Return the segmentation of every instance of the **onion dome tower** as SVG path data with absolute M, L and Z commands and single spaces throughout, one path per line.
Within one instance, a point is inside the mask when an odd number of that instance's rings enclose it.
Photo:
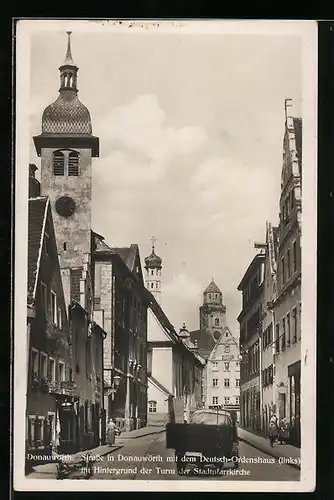
M 145 279 L 147 288 L 153 295 L 157 301 L 160 306 L 161 304 L 161 294 L 162 260 L 155 252 L 155 243 L 156 239 L 154 237 L 151 239 L 152 243 L 152 250 L 150 255 L 145 258 L 145 265 L 146 275 Z

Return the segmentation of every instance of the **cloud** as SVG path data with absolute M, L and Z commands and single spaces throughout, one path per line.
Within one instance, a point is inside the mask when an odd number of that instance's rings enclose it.
M 167 124 L 165 113 L 159 104 L 157 96 L 149 94 L 145 95 L 140 95 L 127 105 L 116 107 L 108 114 L 100 125 L 100 134 L 104 139 L 104 143 L 108 143 L 110 147 L 124 148 L 134 154 L 144 155 L 149 160 L 156 162 L 164 162 L 176 155 L 187 155 L 195 152 L 204 145 L 207 139 L 206 135 L 202 128 L 194 125 L 178 128 L 173 127 Z

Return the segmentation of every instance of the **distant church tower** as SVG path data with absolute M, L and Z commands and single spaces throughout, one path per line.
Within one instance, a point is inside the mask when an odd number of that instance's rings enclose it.
M 35 147 L 38 155 L 41 159 L 41 196 L 49 196 L 51 204 L 61 269 L 86 268 L 90 261 L 91 247 L 91 196 L 92 174 L 92 157 L 99 157 L 99 138 L 92 135 L 91 117 L 89 111 L 78 99 L 77 75 L 78 69 L 72 58 L 70 32 L 68 32 L 68 42 L 65 60 L 59 68 L 60 74 L 60 85 L 58 98 L 44 110 L 42 118 L 42 133 L 34 138 Z
M 212 336 L 215 340 L 219 339 L 223 330 L 226 326 L 226 307 L 223 303 L 223 297 L 220 290 L 213 280 L 211 282 L 205 290 L 203 294 L 203 304 L 200 308 L 200 329 L 206 329 Z
M 155 254 L 155 238 L 152 238 L 152 251 L 150 255 L 145 258 L 145 265 L 146 275 L 145 280 L 147 289 L 152 293 L 159 305 L 161 305 L 161 295 L 162 259 Z

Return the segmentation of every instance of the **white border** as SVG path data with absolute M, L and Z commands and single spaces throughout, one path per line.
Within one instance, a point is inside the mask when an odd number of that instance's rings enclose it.
M 317 21 L 262 21 L 213 21 L 209 20 L 181 21 L 123 21 L 121 25 L 117 21 L 84 21 L 20 20 L 17 25 L 16 94 L 16 139 L 15 258 L 14 363 L 14 403 L 13 428 L 14 434 L 13 455 L 14 489 L 18 491 L 187 491 L 288 492 L 308 492 L 314 490 L 316 482 L 315 476 L 316 382 L 316 264 L 317 210 L 317 144 Z M 296 35 L 301 37 L 302 45 L 303 98 L 302 103 L 303 127 L 303 176 L 302 201 L 303 205 L 302 270 L 302 363 L 301 386 L 302 396 L 301 435 L 302 447 L 301 452 L 302 468 L 300 481 L 293 482 L 259 481 L 177 481 L 114 480 L 74 481 L 68 480 L 60 481 L 52 480 L 30 479 L 24 476 L 25 409 L 23 402 L 26 396 L 27 370 L 20 369 L 22 358 L 26 358 L 27 348 L 26 322 L 27 258 L 28 169 L 29 157 L 29 119 L 27 102 L 30 96 L 30 47 L 32 34 L 44 30 L 70 30 L 90 32 L 101 32 L 145 33 L 150 30 L 160 33 L 200 33 L 239 34 Z M 127 29 L 131 22 L 132 30 Z

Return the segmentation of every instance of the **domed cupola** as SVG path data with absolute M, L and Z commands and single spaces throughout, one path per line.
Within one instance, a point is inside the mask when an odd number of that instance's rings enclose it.
M 190 335 L 185 323 L 183 323 L 183 324 L 179 331 L 178 336 L 184 340 L 184 339 L 188 339 L 190 336 Z
M 77 78 L 78 68 L 73 60 L 71 50 L 71 32 L 67 32 L 68 38 L 67 50 L 64 62 L 59 68 L 60 74 L 60 80 L 59 95 L 57 99 L 45 108 L 42 117 L 42 134 L 34 138 L 37 154 L 40 155 L 41 147 L 48 147 L 51 139 L 56 140 L 60 137 L 63 145 L 65 140 L 71 140 L 71 144 L 78 147 L 88 145 L 91 147 L 93 156 L 99 156 L 99 150 L 98 139 L 92 135 L 92 125 L 90 113 L 86 106 L 78 98 Z M 74 139 L 77 144 L 72 144 Z
M 66 55 L 63 64 L 59 67 L 60 75 L 60 81 L 59 96 L 56 101 L 51 104 L 44 110 L 42 118 L 42 133 L 49 134 L 92 134 L 91 118 L 88 109 L 80 101 L 77 95 L 78 91 L 77 86 L 77 76 L 78 68 L 73 60 L 71 50 L 71 42 L 70 38 L 71 32 L 67 32 L 68 36 L 68 43 Z
M 156 256 L 155 250 L 154 241 L 152 245 L 152 250 L 150 255 L 149 256 L 145 258 L 145 269 L 161 269 L 162 265 L 162 260 L 157 254 Z

